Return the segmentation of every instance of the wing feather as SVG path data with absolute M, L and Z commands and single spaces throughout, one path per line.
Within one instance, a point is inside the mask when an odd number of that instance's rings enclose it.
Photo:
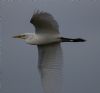
M 62 52 L 61 47 L 59 43 L 55 43 L 57 44 L 52 44 L 48 45 L 38 46 L 39 56 L 39 69 L 41 76 L 42 83 L 45 93 L 63 93 L 61 92 L 62 88 L 61 90 L 62 84 L 62 63 L 63 65 L 62 60 Z
M 40 12 L 38 11 L 34 13 L 30 21 L 30 23 L 31 23 L 35 26 L 36 30 L 36 33 L 42 33 L 42 34 L 44 33 L 47 34 L 45 33 L 52 34 L 50 33 L 57 34 L 59 33 L 59 28 L 58 24 L 51 14 L 50 14 L 46 12 Z

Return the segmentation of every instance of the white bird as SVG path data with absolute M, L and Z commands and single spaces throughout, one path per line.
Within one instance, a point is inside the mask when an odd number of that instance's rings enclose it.
M 61 86 L 62 88 L 62 63 L 63 65 L 62 56 L 62 52 L 60 43 L 63 42 L 83 42 L 86 40 L 79 38 L 73 39 L 69 38 L 65 38 L 60 36 L 58 23 L 56 21 L 51 14 L 50 14 L 46 12 L 35 12 L 32 17 L 30 21 L 35 27 L 36 31 L 36 33 L 26 33 L 15 36 L 12 37 L 17 38 L 19 38 L 25 40 L 26 42 L 27 43 L 31 45 L 37 45 L 38 49 L 38 64 L 39 70 L 41 77 L 41 79 L 43 87 L 45 93 L 62 93 L 61 90 L 62 90 Z

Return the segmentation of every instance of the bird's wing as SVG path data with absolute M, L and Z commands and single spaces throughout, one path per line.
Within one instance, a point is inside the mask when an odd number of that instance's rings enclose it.
M 46 12 L 38 12 L 38 11 L 34 13 L 30 21 L 30 23 L 31 23 L 35 26 L 36 30 L 36 33 L 40 33 L 39 34 L 41 33 L 44 34 L 42 33 L 47 34 L 59 34 L 59 27 L 56 21 L 51 14 L 50 14 Z
M 61 91 L 62 83 L 61 85 L 62 81 L 62 63 L 63 65 L 62 58 L 62 52 L 61 47 L 59 43 L 55 43 L 57 44 L 54 44 L 38 46 L 39 58 L 39 69 L 41 76 L 41 78 L 43 86 L 45 93 L 62 93 Z

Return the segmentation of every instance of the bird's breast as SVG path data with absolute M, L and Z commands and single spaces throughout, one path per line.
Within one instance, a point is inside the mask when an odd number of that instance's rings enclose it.
M 54 43 L 61 42 L 61 40 L 56 36 L 42 35 L 38 35 L 33 38 L 29 38 L 31 39 L 27 40 L 28 44 L 35 45 L 42 45 Z

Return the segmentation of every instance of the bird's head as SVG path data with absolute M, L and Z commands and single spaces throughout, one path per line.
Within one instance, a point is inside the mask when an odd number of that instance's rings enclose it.
M 35 41 L 36 34 L 34 33 L 23 33 L 25 34 L 20 34 L 12 37 L 15 38 L 16 38 L 24 40 L 26 43 L 33 45 Z

